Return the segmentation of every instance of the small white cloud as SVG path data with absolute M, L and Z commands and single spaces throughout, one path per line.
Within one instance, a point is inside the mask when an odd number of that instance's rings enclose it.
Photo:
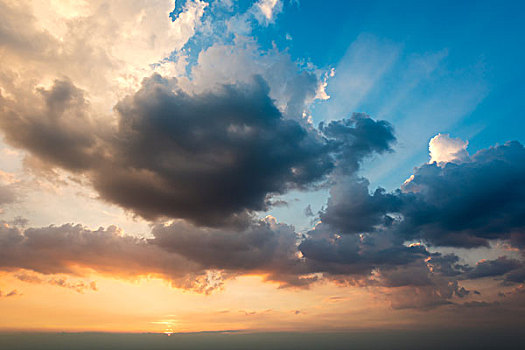
M 429 151 L 430 159 L 429 163 L 433 163 L 435 162 L 440 165 L 451 162 L 463 162 L 469 159 L 469 155 L 467 151 L 468 141 L 464 141 L 458 138 L 451 138 L 449 134 L 442 134 L 440 133 L 432 138 L 429 143 Z
M 468 145 L 468 141 L 464 141 L 459 138 L 451 138 L 449 134 L 443 134 L 439 133 L 430 140 L 429 145 L 429 153 L 430 157 L 429 164 L 436 162 L 438 166 L 442 167 L 447 163 L 453 162 L 455 163 L 459 163 L 469 160 L 469 155 L 467 149 Z M 422 188 L 418 185 L 413 183 L 414 175 L 412 175 L 403 182 L 402 189 L 406 192 L 419 192 Z
M 260 0 L 256 5 L 260 11 L 264 16 L 266 20 L 266 23 L 269 23 L 273 21 L 273 17 L 282 11 L 282 2 L 279 0 Z
M 331 68 L 329 72 L 325 73 L 322 78 L 322 79 L 319 80 L 319 82 L 315 98 L 321 100 L 327 100 L 331 97 L 327 94 L 326 89 L 328 82 L 327 82 L 329 78 L 334 77 L 335 73 L 335 69 Z

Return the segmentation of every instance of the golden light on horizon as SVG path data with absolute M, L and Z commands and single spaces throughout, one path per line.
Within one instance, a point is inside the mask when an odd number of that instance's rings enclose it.
M 156 278 L 145 278 L 133 281 L 116 279 L 102 275 L 91 275 L 90 279 L 96 281 L 97 289 L 79 292 L 74 289 L 19 281 L 9 273 L 2 279 L 23 293 L 23 298 L 11 298 L 3 300 L 3 313 L 5 317 L 0 320 L 0 328 L 14 330 L 18 329 L 83 331 L 176 333 L 235 330 L 301 330 L 323 325 L 327 319 L 346 319 L 346 326 L 361 327 L 373 327 L 375 318 L 384 318 L 383 309 L 388 307 L 386 300 L 380 301 L 358 288 L 338 287 L 328 284 L 321 284 L 308 289 L 280 289 L 273 283 L 264 282 L 264 276 L 242 276 L 226 282 L 223 289 L 208 295 L 171 288 L 168 281 Z M 374 315 L 366 320 L 348 320 L 348 315 L 364 315 Z M 334 294 L 344 293 L 344 297 L 334 298 Z M 32 314 L 33 318 L 27 319 L 26 314 Z

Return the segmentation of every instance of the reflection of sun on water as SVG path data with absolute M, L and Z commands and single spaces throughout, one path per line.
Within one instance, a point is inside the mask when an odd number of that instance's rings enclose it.
M 174 333 L 173 328 L 177 321 L 176 319 L 165 319 L 167 320 L 163 320 L 151 322 L 153 324 L 165 325 L 164 331 L 162 331 L 162 333 L 168 335 L 166 336 L 170 336 Z
M 173 334 L 173 330 L 172 327 L 167 327 L 164 333 L 165 334 L 168 336 L 171 336 Z

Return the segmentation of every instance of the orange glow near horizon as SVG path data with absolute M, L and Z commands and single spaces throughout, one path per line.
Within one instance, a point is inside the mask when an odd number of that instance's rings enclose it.
M 97 290 L 76 291 L 70 288 L 42 283 L 37 284 L 20 281 L 11 274 L 5 274 L 3 278 L 3 291 L 7 285 L 21 294 L 0 300 L 3 316 L 0 320 L 0 330 L 69 331 L 140 332 L 167 333 L 236 330 L 286 330 L 290 331 L 328 328 L 362 328 L 379 326 L 377 322 L 389 314 L 388 302 L 359 288 L 339 287 L 329 283 L 318 284 L 309 289 L 276 288 L 275 284 L 264 282 L 264 276 L 243 276 L 226 282 L 223 290 L 216 291 L 209 295 L 171 288 L 169 282 L 156 278 L 143 278 L 134 282 L 95 275 L 91 279 L 96 281 Z M 70 277 L 72 283 L 76 278 Z

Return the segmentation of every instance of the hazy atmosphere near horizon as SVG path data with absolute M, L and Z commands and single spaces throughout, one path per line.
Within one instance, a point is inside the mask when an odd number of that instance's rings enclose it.
M 0 0 L 0 349 L 525 349 L 525 3 L 521 1 L 209 0 Z

